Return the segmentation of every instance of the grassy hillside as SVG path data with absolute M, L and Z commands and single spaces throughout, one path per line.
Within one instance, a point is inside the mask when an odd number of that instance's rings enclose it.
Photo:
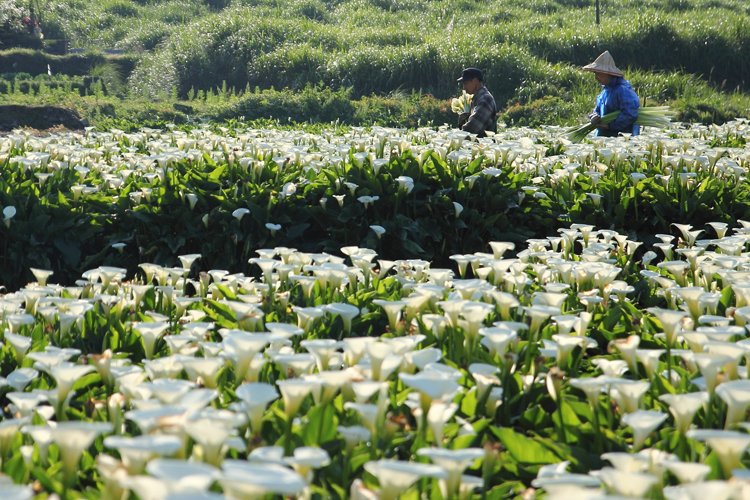
M 594 25 L 594 0 L 508 0 L 493 2 L 470 0 L 263 0 L 206 1 L 192 0 L 107 0 L 100 2 L 60 0 L 48 2 L 44 19 L 45 35 L 70 40 L 71 46 L 87 50 L 116 49 L 137 55 L 134 70 L 115 74 L 125 83 L 118 91 L 122 96 L 161 100 L 194 100 L 203 91 L 258 89 L 218 113 L 223 116 L 238 108 L 248 115 L 268 109 L 256 105 L 259 93 L 269 88 L 298 90 L 312 86 L 347 90 L 351 96 L 429 94 L 443 100 L 457 93 L 455 78 L 463 66 L 475 65 L 485 69 L 487 84 L 506 113 L 506 120 L 517 123 L 568 122 L 586 112 L 597 90 L 591 76 L 577 69 L 608 48 L 646 102 L 672 102 L 683 114 L 683 118 L 717 121 L 750 114 L 747 94 L 750 66 L 745 56 L 750 50 L 750 5 L 741 0 L 602 0 L 601 25 Z

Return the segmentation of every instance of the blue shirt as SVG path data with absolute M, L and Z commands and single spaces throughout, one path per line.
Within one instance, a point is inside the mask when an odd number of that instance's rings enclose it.
M 596 135 L 616 135 L 620 132 L 629 133 L 633 135 L 638 135 L 640 131 L 640 126 L 635 124 L 638 115 L 638 110 L 640 106 L 639 99 L 629 82 L 622 77 L 612 76 L 608 85 L 604 86 L 602 91 L 597 98 L 594 111 L 601 116 L 619 110 L 620 114 L 615 120 L 609 123 L 609 129 L 604 131 L 597 129 Z

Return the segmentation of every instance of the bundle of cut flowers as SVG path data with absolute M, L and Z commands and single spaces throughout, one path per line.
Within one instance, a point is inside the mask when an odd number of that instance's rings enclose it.
M 670 110 L 668 106 L 652 106 L 639 108 L 638 115 L 635 123 L 641 126 L 647 126 L 659 128 L 668 128 L 670 123 L 670 118 L 673 114 Z M 566 138 L 573 142 L 581 142 L 597 126 L 588 122 L 584 124 L 570 129 L 566 132 Z M 612 122 L 620 114 L 619 110 L 607 114 L 602 117 L 601 123 L 608 124 Z
M 471 107 L 472 95 L 462 91 L 462 95 L 456 98 L 453 98 L 451 102 L 451 110 L 457 114 L 468 113 L 471 111 Z

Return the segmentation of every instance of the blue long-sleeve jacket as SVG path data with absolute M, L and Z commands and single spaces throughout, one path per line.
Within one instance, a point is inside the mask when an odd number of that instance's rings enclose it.
M 620 132 L 629 133 L 633 135 L 638 135 L 640 131 L 640 127 L 634 123 L 638 116 L 638 110 L 640 106 L 639 99 L 629 82 L 622 77 L 617 77 L 613 76 L 608 85 L 604 86 L 602 91 L 597 98 L 595 107 L 593 111 L 601 116 L 617 110 L 620 110 L 620 115 L 613 121 L 609 123 L 609 129 L 605 130 L 597 129 L 597 135 L 616 135 Z

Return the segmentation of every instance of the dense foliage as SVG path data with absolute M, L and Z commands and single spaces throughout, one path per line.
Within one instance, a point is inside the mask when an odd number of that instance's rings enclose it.
M 51 268 L 67 283 L 92 266 L 110 264 L 133 270 L 145 259 L 166 266 L 176 253 L 202 253 L 208 266 L 227 266 L 244 272 L 255 248 L 282 245 L 309 251 L 331 251 L 346 245 L 376 245 L 384 259 L 405 255 L 445 263 L 451 254 L 479 251 L 487 240 L 521 241 L 546 235 L 551 227 L 568 222 L 587 223 L 636 235 L 668 232 L 672 221 L 698 224 L 747 218 L 750 190 L 741 170 L 717 169 L 727 163 L 746 169 L 746 157 L 732 150 L 708 148 L 707 140 L 723 141 L 708 129 L 687 127 L 676 136 L 647 136 L 606 144 L 573 145 L 566 142 L 560 129 L 509 129 L 489 139 L 465 143 L 466 134 L 425 128 L 410 132 L 387 129 L 357 129 L 320 135 L 284 130 L 233 130 L 229 137 L 202 127 L 185 132 L 117 132 L 56 135 L 48 138 L 19 134 L 2 139 L 0 205 L 17 207 L 18 216 L 4 237 L 5 259 L 0 282 L 15 288 L 25 282 L 29 266 Z M 729 146 L 744 144 L 744 123 L 721 129 Z M 380 241 L 367 227 L 374 223 L 388 230 Z M 239 220 L 231 215 L 238 209 L 249 209 L 249 216 Z M 281 224 L 284 230 L 269 233 L 267 223 Z M 704 136 L 702 148 L 691 144 L 695 135 Z M 647 175 L 634 187 L 630 174 Z M 113 243 L 126 243 L 125 250 L 112 250 Z M 400 188 L 399 179 L 408 179 L 409 189 Z M 457 217 L 454 202 L 464 208 Z
M 571 144 L 559 138 L 561 129 L 510 129 L 481 140 L 448 130 L 342 129 L 317 133 L 242 128 L 217 130 L 59 133 L 40 138 L 21 132 L 0 138 L 1 281 L 18 291 L 0 295 L 0 399 L 1 494 L 19 498 L 56 494 L 62 498 L 251 499 L 279 495 L 298 498 L 504 498 L 543 490 L 552 497 L 608 494 L 652 498 L 747 498 L 748 365 L 750 204 L 748 122 L 738 121 L 721 127 L 681 126 L 636 137 Z M 443 264 L 418 257 L 449 256 Z

